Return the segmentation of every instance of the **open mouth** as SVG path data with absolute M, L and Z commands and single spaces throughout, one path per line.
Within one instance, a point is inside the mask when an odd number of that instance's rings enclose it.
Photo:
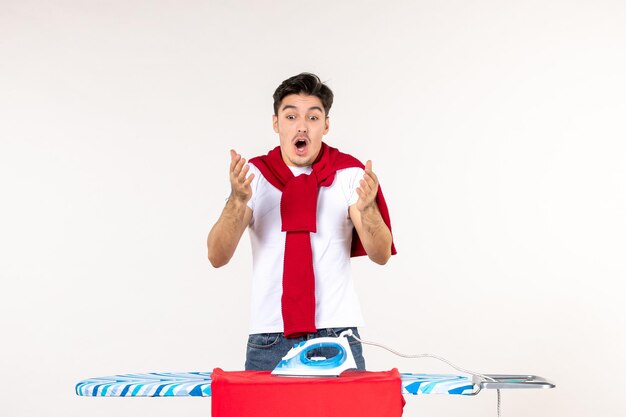
M 305 148 L 307 144 L 306 141 L 307 140 L 301 139 L 299 141 L 298 139 L 295 143 L 296 148 L 300 150 Z
M 307 138 L 297 138 L 293 143 L 295 147 L 295 151 L 297 155 L 302 156 L 306 155 L 308 144 L 309 142 Z

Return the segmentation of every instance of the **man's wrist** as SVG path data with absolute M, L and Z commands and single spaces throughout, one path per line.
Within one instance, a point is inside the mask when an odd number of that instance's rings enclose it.
M 369 215 L 375 214 L 378 212 L 376 203 L 374 202 L 373 202 L 369 204 L 360 209 L 361 214 L 366 216 Z
M 249 199 L 249 198 L 242 197 L 231 193 L 227 199 L 227 204 L 231 204 L 235 206 L 236 207 L 246 206 Z

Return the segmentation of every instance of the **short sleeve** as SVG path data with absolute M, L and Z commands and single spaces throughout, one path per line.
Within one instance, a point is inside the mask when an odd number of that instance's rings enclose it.
M 363 169 L 356 167 L 354 168 L 350 168 L 340 171 L 343 182 L 344 182 L 343 187 L 346 194 L 347 203 L 348 207 L 356 203 L 359 197 L 356 191 L 360 184 L 360 180 L 363 179 L 364 171 Z

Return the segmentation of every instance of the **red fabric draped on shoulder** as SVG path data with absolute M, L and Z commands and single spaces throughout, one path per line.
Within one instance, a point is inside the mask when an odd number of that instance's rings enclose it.
M 338 170 L 355 167 L 364 168 L 363 164 L 352 156 L 322 143 L 320 154 L 312 166 L 312 174 L 295 177 L 282 158 L 279 145 L 266 155 L 252 158 L 249 162 L 258 168 L 267 181 L 282 192 L 280 208 L 281 212 L 282 229 L 286 234 L 282 304 L 285 337 L 295 337 L 316 331 L 315 320 L 315 279 L 313 270 L 310 232 L 316 233 L 317 209 L 317 199 L 319 187 L 331 186 Z M 392 230 L 387 206 L 379 185 L 376 201 L 385 224 Z M 367 255 L 355 229 L 353 232 L 351 257 Z M 392 254 L 397 253 L 392 241 Z

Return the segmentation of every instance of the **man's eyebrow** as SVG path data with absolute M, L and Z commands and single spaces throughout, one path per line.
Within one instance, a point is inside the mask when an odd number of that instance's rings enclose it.
M 292 105 L 284 105 L 286 106 L 282 107 L 281 111 L 284 111 L 290 109 L 298 109 L 296 106 Z M 309 108 L 308 111 L 315 110 L 319 110 L 317 111 L 323 112 L 323 110 L 321 107 L 317 106 L 313 106 Z

